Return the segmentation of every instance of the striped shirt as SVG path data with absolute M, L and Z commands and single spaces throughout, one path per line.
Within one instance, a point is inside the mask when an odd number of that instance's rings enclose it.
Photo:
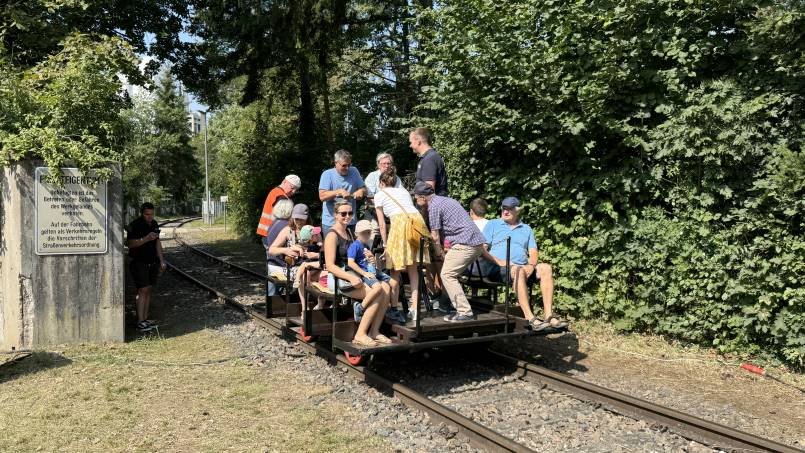
M 484 237 L 469 216 L 468 212 L 461 206 L 459 202 L 451 198 L 437 195 L 435 195 L 428 204 L 428 215 L 431 230 L 442 230 L 444 238 L 452 244 L 460 244 L 470 246 L 475 246 L 483 244 L 486 242 Z

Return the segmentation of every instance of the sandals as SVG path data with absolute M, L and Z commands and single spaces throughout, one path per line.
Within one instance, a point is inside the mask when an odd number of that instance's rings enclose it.
M 546 317 L 545 322 L 548 322 L 550 326 L 556 329 L 562 329 L 567 327 L 569 323 L 565 321 L 560 318 L 557 317 L 552 314 L 551 314 Z
M 551 327 L 551 323 L 549 321 L 543 320 L 534 315 L 529 322 L 530 326 L 533 331 L 541 331 L 546 328 Z
M 377 341 L 367 337 L 363 338 L 353 338 L 352 343 L 358 346 L 363 347 L 376 347 L 380 344 Z
M 393 341 L 384 335 L 383 334 L 379 334 L 374 337 L 374 341 L 375 341 L 380 344 L 393 344 Z
M 569 323 L 551 314 L 549 315 L 543 320 L 535 316 L 529 321 L 529 323 L 533 331 L 540 331 L 545 329 L 549 327 L 558 330 L 565 329 Z

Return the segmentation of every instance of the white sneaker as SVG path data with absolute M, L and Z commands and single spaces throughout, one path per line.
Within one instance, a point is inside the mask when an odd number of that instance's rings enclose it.
M 407 319 L 414 321 L 418 320 L 417 319 L 418 314 L 417 312 L 413 310 L 409 310 L 407 314 Z

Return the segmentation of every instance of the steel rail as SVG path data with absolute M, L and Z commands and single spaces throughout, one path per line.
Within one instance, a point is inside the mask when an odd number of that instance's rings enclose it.
M 663 426 L 685 438 L 716 448 L 728 451 L 769 451 L 785 453 L 805 453 L 800 449 L 693 416 L 609 389 L 494 351 L 489 351 L 492 358 L 506 365 L 515 366 L 522 378 L 542 383 L 578 399 L 601 405 L 615 412 L 638 419 L 647 420 Z M 320 356 L 324 356 L 345 366 L 371 384 L 377 383 L 376 387 L 388 390 L 391 386 L 391 393 L 410 405 L 424 410 L 440 419 L 456 425 L 474 444 L 509 451 L 532 451 L 525 447 L 460 415 L 401 384 L 394 383 L 363 367 L 350 365 L 345 358 L 324 347 L 304 342 L 301 335 L 254 310 L 240 304 L 222 293 L 207 286 L 193 277 L 179 271 L 186 278 L 207 289 L 229 304 L 238 308 L 274 330 L 286 336 L 291 336 Z M 251 270 L 227 262 L 207 252 L 201 251 L 177 238 L 177 242 L 192 250 L 196 250 L 214 261 L 254 274 Z M 480 432 L 484 430 L 490 431 L 503 439 L 493 445 L 488 443 Z M 424 403 L 439 406 L 449 412 L 444 416 L 420 405 Z M 479 426 L 480 430 L 465 427 L 455 416 Z M 512 443 L 511 448 L 521 447 L 526 450 L 509 449 L 503 445 L 504 441 Z
M 520 375 L 526 379 L 543 383 L 555 389 L 579 399 L 600 404 L 618 413 L 657 423 L 684 437 L 712 447 L 724 450 L 753 451 L 768 451 L 790 453 L 803 452 L 796 448 L 690 415 L 584 381 L 495 351 L 488 351 L 496 360 L 517 368 Z
M 294 339 L 311 354 L 324 358 L 330 363 L 346 367 L 350 373 L 389 396 L 395 396 L 408 406 L 428 413 L 433 420 L 440 421 L 456 426 L 461 434 L 465 435 L 474 446 L 492 451 L 501 451 L 522 453 L 534 451 L 527 447 L 456 412 L 449 408 L 434 401 L 406 386 L 392 381 L 365 367 L 351 365 L 344 356 L 337 354 L 330 349 L 318 344 L 304 342 L 301 335 L 273 319 L 266 318 L 263 314 L 246 305 L 241 304 L 231 297 L 212 287 L 183 271 L 168 261 L 168 266 L 180 276 L 216 296 L 218 300 L 243 312 L 274 332 L 286 338 Z

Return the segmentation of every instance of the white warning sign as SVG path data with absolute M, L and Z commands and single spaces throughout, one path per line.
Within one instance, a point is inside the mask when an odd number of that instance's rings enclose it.
M 37 167 L 35 174 L 35 204 L 36 254 L 41 255 L 70 254 L 102 254 L 108 251 L 107 183 L 93 174 L 84 175 L 76 168 L 61 168 L 60 178 L 63 184 L 59 187 L 46 181 L 50 167 Z

